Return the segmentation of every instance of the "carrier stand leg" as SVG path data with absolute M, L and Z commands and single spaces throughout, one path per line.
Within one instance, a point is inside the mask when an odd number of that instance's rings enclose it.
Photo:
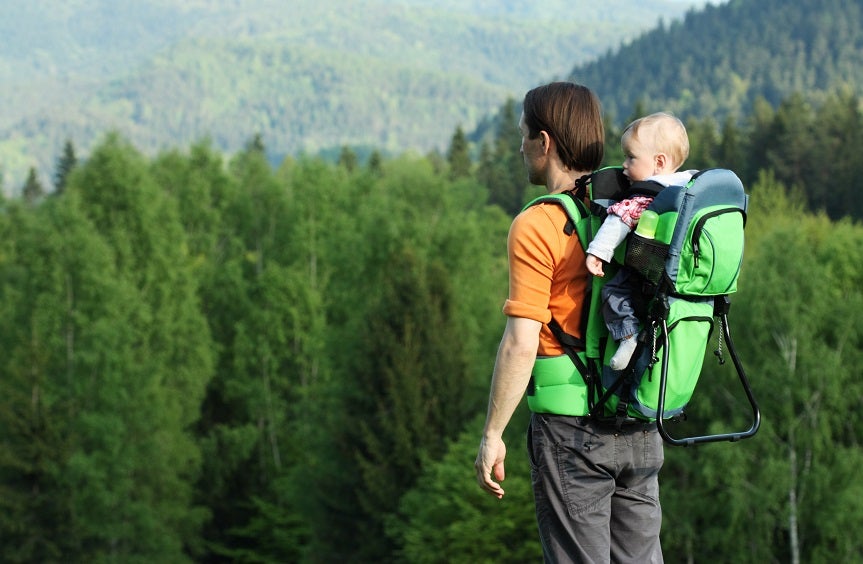
M 727 316 L 730 305 L 728 296 L 717 297 L 716 312 L 721 318 L 721 323 L 726 342 L 741 383 L 745 392 L 752 411 L 752 423 L 749 429 L 745 431 L 692 437 L 678 439 L 670 436 L 665 428 L 662 415 L 664 411 L 669 358 L 669 346 L 667 320 L 663 317 L 661 324 L 664 346 L 663 351 L 656 422 L 659 433 L 666 442 L 676 446 L 690 446 L 701 443 L 724 441 L 735 442 L 755 435 L 760 425 L 761 417 L 760 411 L 741 362 L 738 357 L 731 336 Z

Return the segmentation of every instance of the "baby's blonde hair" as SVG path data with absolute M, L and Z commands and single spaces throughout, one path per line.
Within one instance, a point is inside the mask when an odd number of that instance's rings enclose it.
M 658 112 L 635 120 L 627 126 L 622 135 L 622 141 L 626 140 L 628 136 L 639 141 L 643 144 L 652 147 L 655 151 L 666 153 L 669 157 L 675 170 L 683 164 L 689 155 L 690 146 L 685 126 L 677 117 L 667 112 Z

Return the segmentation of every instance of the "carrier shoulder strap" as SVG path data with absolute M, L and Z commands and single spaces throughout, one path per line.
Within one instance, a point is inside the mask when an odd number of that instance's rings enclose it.
M 565 192 L 540 196 L 529 202 L 524 209 L 540 203 L 555 203 L 563 208 L 569 219 L 563 230 L 568 236 L 576 233 L 583 249 L 587 249 L 595 231 L 601 222 L 600 211 L 605 209 L 602 205 L 595 205 L 595 200 L 608 201 L 623 199 L 628 191 L 630 181 L 624 176 L 622 167 L 606 167 L 577 179 L 572 189 Z M 572 359 L 578 370 L 586 380 L 589 379 L 589 368 L 576 352 L 586 350 L 586 343 L 584 339 L 579 339 L 565 332 L 556 320 L 552 319 L 548 326 L 565 351 Z M 586 336 L 589 327 L 590 307 L 584 307 L 581 323 L 582 331 Z M 593 284 L 588 284 L 585 302 L 590 304 Z
M 662 184 L 654 180 L 643 180 L 639 181 L 633 182 L 628 193 L 654 197 L 666 187 Z
M 589 235 L 588 225 L 584 220 L 590 216 L 590 211 L 587 206 L 576 194 L 576 190 L 571 190 L 566 192 L 543 195 L 534 199 L 527 204 L 524 209 L 542 203 L 554 203 L 560 205 L 566 213 L 568 220 L 564 228 L 564 232 L 568 235 L 572 235 L 574 232 L 578 234 L 582 246 L 586 248 L 585 240 Z

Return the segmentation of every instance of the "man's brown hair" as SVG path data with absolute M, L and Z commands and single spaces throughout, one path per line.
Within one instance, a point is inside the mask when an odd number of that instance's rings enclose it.
M 601 114 L 601 105 L 595 94 L 587 87 L 569 82 L 554 82 L 532 89 L 526 94 L 523 104 L 524 119 L 531 139 L 535 139 L 541 131 L 546 131 L 556 144 L 559 158 L 565 166 L 574 171 L 592 171 L 600 168 L 604 153 L 604 126 Z

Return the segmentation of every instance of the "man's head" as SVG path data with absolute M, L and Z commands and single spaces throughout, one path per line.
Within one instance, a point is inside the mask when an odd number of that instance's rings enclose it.
M 689 154 L 689 142 L 685 127 L 679 119 L 668 113 L 658 112 L 633 121 L 623 132 L 621 142 L 625 157 L 623 165 L 624 171 L 631 181 L 639 181 L 655 175 L 673 173 L 684 163 Z
M 587 87 L 567 82 L 555 82 L 529 90 L 523 102 L 523 112 L 519 125 L 522 131 L 522 151 L 529 174 L 530 181 L 535 184 L 543 184 L 547 182 L 545 169 L 549 163 L 540 156 L 557 160 L 557 166 L 568 172 L 591 172 L 601 165 L 604 147 L 604 126 L 601 115 L 601 106 L 595 94 Z M 547 155 L 545 149 L 553 145 L 555 150 Z

